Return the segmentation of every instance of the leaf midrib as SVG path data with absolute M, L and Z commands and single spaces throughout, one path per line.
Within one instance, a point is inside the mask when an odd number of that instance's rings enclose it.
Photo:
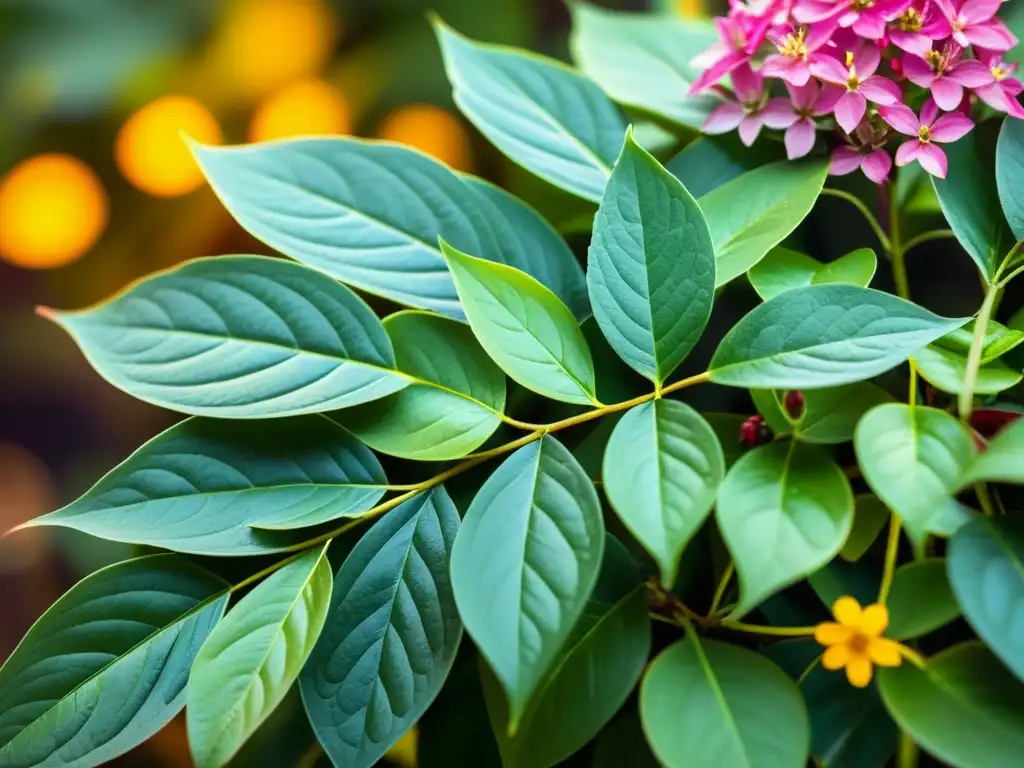
M 746 768 L 753 768 L 753 764 L 747 750 L 747 746 L 743 740 L 737 723 L 718 680 L 699 640 L 695 634 L 690 632 L 690 640 L 694 647 L 697 657 L 705 676 L 707 683 L 713 694 L 725 721 L 727 726 L 739 744 Z

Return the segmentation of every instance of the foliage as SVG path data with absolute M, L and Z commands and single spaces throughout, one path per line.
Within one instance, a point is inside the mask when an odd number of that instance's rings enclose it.
M 1014 116 L 949 146 L 949 179 L 937 182 L 927 230 L 910 210 L 913 168 L 878 190 L 879 215 L 857 193 L 828 186 L 825 152 L 795 162 L 691 134 L 722 101 L 716 93 L 686 95 L 702 73 L 687 62 L 715 37 L 710 26 L 600 10 L 573 1 L 573 48 L 582 72 L 527 52 L 478 43 L 434 22 L 457 103 L 496 148 L 530 172 L 596 205 L 588 252 L 572 248 L 536 210 L 504 191 L 400 146 L 342 138 L 298 139 L 234 148 L 192 147 L 214 189 L 240 224 L 290 260 L 241 255 L 200 258 L 153 276 L 90 310 L 43 313 L 72 335 L 93 367 L 118 389 L 190 417 L 154 438 L 70 505 L 32 521 L 147 547 L 147 553 L 89 576 L 52 605 L 0 671 L 0 766 L 98 766 L 147 739 L 184 707 L 195 764 L 218 767 L 274 730 L 297 687 L 315 741 L 335 766 L 367 768 L 419 722 L 424 767 L 449 749 L 461 762 L 547 768 L 579 753 L 595 764 L 776 768 L 913 765 L 919 748 L 958 768 L 1016 768 L 1024 751 L 1024 530 L 1015 485 L 1024 484 L 1024 427 L 1012 402 L 1022 378 L 1020 316 L 1001 325 L 995 317 L 1021 267 L 1023 132 Z M 911 300 L 905 256 L 950 238 L 986 295 L 975 317 L 949 318 Z M 838 197 L 864 214 L 876 238 L 836 259 L 811 257 L 799 245 L 823 197 Z M 650 119 L 673 131 L 681 152 L 652 151 L 640 129 Z M 726 291 L 751 307 L 740 318 L 720 311 Z M 896 25 L 915 4 L 904 3 L 882 22 Z

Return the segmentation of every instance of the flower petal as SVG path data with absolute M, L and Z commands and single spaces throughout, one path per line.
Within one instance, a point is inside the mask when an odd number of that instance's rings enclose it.
M 838 622 L 843 625 L 854 629 L 859 627 L 862 611 L 861 606 L 857 600 L 850 596 L 842 596 L 836 600 L 832 607 L 833 614 Z
M 875 638 L 867 645 L 867 655 L 874 664 L 885 667 L 898 667 L 902 662 L 902 656 L 900 650 L 900 645 L 895 641 L 885 638 Z
M 1014 96 L 1009 93 L 1005 86 L 1008 80 L 1001 83 L 995 83 L 978 89 L 974 92 L 981 100 L 994 109 L 1007 113 L 1015 117 L 1024 119 L 1024 110 Z
M 964 30 L 963 35 L 969 44 L 995 51 L 1008 51 L 1017 45 L 1017 39 L 1002 22 L 995 21 L 990 23 L 971 25 Z
M 865 607 L 861 614 L 859 626 L 860 630 L 865 634 L 871 636 L 880 636 L 885 630 L 889 622 L 889 614 L 887 609 L 884 605 L 876 603 Z
M 907 165 L 917 158 L 919 151 L 923 145 L 918 139 L 905 141 L 897 150 L 895 157 L 895 162 L 896 166 L 901 167 Z
M 978 60 L 966 60 L 961 62 L 948 73 L 948 77 L 963 86 L 970 88 L 978 88 L 996 81 L 991 69 Z
M 951 111 L 957 108 L 960 104 L 963 98 L 964 91 L 962 86 L 958 83 L 947 77 L 941 77 L 935 79 L 931 87 L 931 94 L 938 107 L 946 111 Z
M 859 92 L 868 99 L 880 105 L 892 105 L 902 100 L 902 91 L 896 83 L 886 78 L 879 76 L 872 76 L 860 84 Z
M 879 67 L 881 60 L 881 52 L 876 44 L 869 42 L 863 42 L 854 53 L 854 65 L 858 77 L 862 80 L 866 79 L 873 75 Z M 884 25 L 881 32 L 884 34 Z
M 794 111 L 793 105 L 788 99 L 782 98 L 772 98 L 765 106 L 761 113 L 765 123 L 769 128 L 776 129 L 782 129 L 789 128 L 801 118 Z
M 836 59 L 830 56 L 820 56 L 811 62 L 811 71 L 814 76 L 826 82 L 842 85 L 846 85 L 849 75 L 848 69 L 844 66 Z
M 847 175 L 855 171 L 861 167 L 864 157 L 858 150 L 848 146 L 839 146 L 832 152 L 829 171 L 830 175 L 839 176 Z
M 829 646 L 822 656 L 822 666 L 828 670 L 836 670 L 840 669 L 846 665 L 850 659 L 851 655 L 848 645 L 844 644 L 837 644 Z
M 901 133 L 912 136 L 917 136 L 920 128 L 920 123 L 917 117 L 911 109 L 903 104 L 895 104 L 888 106 L 884 106 L 879 109 L 879 114 L 883 119 L 887 123 L 893 128 Z
M 920 113 L 920 125 L 932 126 L 938 116 L 939 110 L 937 105 L 933 98 L 928 98 L 922 106 Z
M 960 15 L 971 25 L 977 24 L 991 20 L 999 10 L 1002 0 L 967 0 L 960 9 Z
M 958 111 L 944 115 L 935 122 L 931 128 L 931 140 L 942 143 L 952 143 L 966 135 L 973 129 L 975 124 L 967 117 Z
M 932 48 L 933 40 L 929 37 L 919 32 L 910 32 L 901 30 L 897 28 L 889 30 L 889 37 L 892 43 L 904 51 L 911 54 L 916 57 L 924 57 Z
M 724 77 L 745 62 L 749 61 L 749 56 L 742 53 L 732 52 L 714 62 L 691 86 L 689 90 L 689 95 L 696 95 L 714 86 Z
M 738 130 L 741 141 L 745 146 L 752 146 L 756 140 L 761 130 L 764 123 L 764 117 L 760 114 L 745 116 L 740 123 Z
M 877 40 L 881 38 L 885 35 L 885 22 L 878 14 L 867 14 L 862 12 L 852 26 L 854 32 L 867 40 Z
M 835 107 L 835 118 L 840 127 L 848 134 L 853 132 L 865 114 L 867 106 L 867 102 L 864 96 L 855 92 L 847 92 L 840 98 Z
M 873 672 L 871 661 L 865 656 L 855 655 L 850 658 L 846 665 L 846 672 L 849 682 L 854 686 L 858 688 L 866 688 L 870 683 L 872 678 Z
M 930 174 L 942 179 L 946 178 L 948 164 L 945 152 L 935 144 L 929 143 L 922 143 L 916 157 L 921 166 Z
M 822 2 L 819 0 L 802 0 L 797 3 L 792 12 L 795 20 L 802 24 L 808 24 L 817 22 L 832 18 L 845 9 L 841 6 L 837 7 L 836 3 Z
M 901 61 L 904 73 L 910 81 L 919 86 L 925 88 L 929 88 L 935 79 L 935 73 L 931 66 L 924 60 L 915 56 L 904 56 Z
M 710 134 L 721 134 L 730 132 L 738 128 L 745 115 L 745 111 L 742 105 L 737 102 L 730 101 L 720 105 L 710 114 L 703 128 L 704 132 Z
M 820 117 L 833 113 L 836 104 L 845 92 L 845 89 L 827 85 L 822 88 L 820 93 L 811 107 L 814 116 Z
M 760 74 L 753 71 L 749 63 L 745 62 L 736 68 L 731 74 L 733 88 L 740 101 L 749 103 L 758 101 L 763 93 L 763 78 Z
M 888 153 L 883 149 L 878 149 L 867 156 L 862 163 L 861 167 L 865 175 L 873 182 L 877 184 L 882 184 L 886 182 L 892 167 L 892 160 Z
M 808 118 L 803 118 L 789 127 L 785 134 L 784 140 L 789 160 L 793 160 L 806 156 L 813 148 L 816 137 L 816 130 L 814 121 Z
M 815 83 L 811 83 L 801 86 L 787 82 L 786 89 L 794 106 L 800 109 L 806 110 L 811 108 L 820 95 L 820 91 L 819 86 Z
M 814 637 L 815 641 L 822 645 L 827 646 L 848 642 L 853 635 L 853 630 L 840 624 L 832 622 L 825 622 L 817 626 L 815 630 Z

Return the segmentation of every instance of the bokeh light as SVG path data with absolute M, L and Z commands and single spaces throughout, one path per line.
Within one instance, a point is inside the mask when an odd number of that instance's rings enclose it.
M 53 477 L 46 466 L 41 460 L 21 446 L 14 443 L 0 441 L 0 537 L 9 530 L 34 518 L 53 510 L 57 505 L 58 496 Z M 46 549 L 48 538 L 46 532 L 40 529 L 28 529 L 11 538 L 0 538 L 0 574 L 24 568 L 32 564 Z
M 23 268 L 55 268 L 72 262 L 90 249 L 106 228 L 109 210 L 107 195 L 98 177 L 85 163 L 69 155 L 52 153 L 35 156 L 23 161 L 10 170 L 0 183 L 0 256 L 10 263 Z
M 679 13 L 686 18 L 701 18 L 704 14 L 704 0 L 676 0 L 676 6 Z
M 337 38 L 338 26 L 332 9 L 322 0 L 235 0 L 226 14 L 220 35 L 213 45 L 213 53 L 216 66 L 223 74 L 224 81 L 243 96 L 258 98 L 294 80 L 317 74 L 330 57 Z
M 321 80 L 307 79 L 292 83 L 263 101 L 254 113 L 249 130 L 249 141 L 257 142 L 302 135 L 342 134 L 351 132 L 352 122 L 349 106 L 341 92 L 330 84 Z
M 380 138 L 414 147 L 440 160 L 456 170 L 471 171 L 471 148 L 468 133 L 460 120 L 448 111 L 436 106 L 427 104 L 413 104 L 398 108 L 389 114 L 381 124 L 378 134 Z
M 202 103 L 192 97 L 181 95 L 168 95 L 148 103 L 132 115 L 121 128 L 115 143 L 115 157 L 118 167 L 127 180 L 141 190 L 157 197 L 174 197 L 193 191 L 203 183 L 203 176 L 182 136 L 183 131 L 198 142 L 209 144 L 221 143 L 221 133 L 217 121 Z

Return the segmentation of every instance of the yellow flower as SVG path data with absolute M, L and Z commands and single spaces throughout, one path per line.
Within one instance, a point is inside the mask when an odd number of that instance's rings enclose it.
M 833 604 L 833 613 L 837 622 L 826 622 L 817 626 L 814 636 L 817 642 L 827 647 L 822 659 L 823 668 L 837 670 L 845 667 L 848 680 L 853 685 L 860 688 L 866 687 L 872 679 L 873 665 L 888 667 L 898 667 L 902 660 L 900 643 L 881 636 L 889 624 L 888 611 L 884 605 L 875 604 L 862 608 L 857 600 L 849 596 L 842 596 Z

